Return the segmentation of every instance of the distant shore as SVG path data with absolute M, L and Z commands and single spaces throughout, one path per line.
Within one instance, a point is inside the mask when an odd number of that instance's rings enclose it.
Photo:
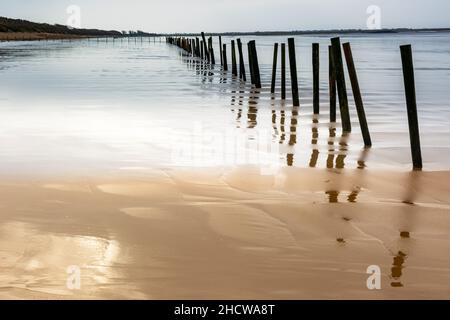
M 43 33 L 33 32 L 9 32 L 7 33 L 0 33 L 0 41 L 27 41 L 48 40 L 71 39 L 80 39 L 90 37 L 88 36 L 68 34 Z
M 423 28 L 419 29 L 398 28 L 394 29 L 380 29 L 376 30 L 362 29 L 340 29 L 318 30 L 305 30 L 283 31 L 262 31 L 240 32 L 224 32 L 220 33 L 214 32 L 205 34 L 212 36 L 270 36 L 293 35 L 317 35 L 340 34 L 385 34 L 408 33 L 446 33 L 450 32 L 450 28 Z M 166 33 L 164 34 L 158 34 L 158 36 L 199 36 L 200 33 Z

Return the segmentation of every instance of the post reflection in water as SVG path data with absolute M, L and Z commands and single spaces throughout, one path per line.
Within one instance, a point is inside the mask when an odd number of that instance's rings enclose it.
M 249 105 L 247 115 L 247 127 L 250 129 L 255 128 L 257 125 L 257 114 L 258 110 L 257 107 L 258 101 L 260 97 L 260 91 L 258 90 L 251 90 L 248 102 Z
M 371 149 L 369 148 L 363 148 L 358 159 L 357 164 L 356 179 L 355 184 L 353 187 L 353 189 L 347 199 L 348 201 L 349 202 L 353 202 L 351 203 L 357 202 L 357 199 L 361 191 L 363 182 L 364 182 L 364 178 L 366 165 L 365 163 Z
M 286 135 L 285 126 L 285 119 L 286 119 L 285 115 L 284 104 L 282 104 L 282 108 L 280 111 L 280 128 L 281 136 L 280 134 L 279 144 L 283 144 L 285 140 L 285 133 Z
M 279 100 L 276 96 L 272 94 L 267 98 L 264 94 L 264 90 L 254 88 L 236 77 L 227 77 L 228 73 L 217 67 L 196 59 L 198 58 L 181 57 L 186 60 L 190 67 L 194 69 L 201 78 L 202 83 L 214 81 L 215 73 L 219 73 L 219 84 L 225 84 L 226 82 L 231 90 L 231 111 L 235 116 L 236 128 L 240 129 L 242 128 L 253 129 L 258 126 L 258 113 L 262 110 L 260 105 L 270 98 L 270 112 L 272 137 L 280 145 L 285 146 L 286 166 L 295 166 L 295 149 L 298 144 L 299 122 L 299 107 L 292 106 L 289 127 L 289 132 L 287 132 L 287 125 L 286 121 L 287 115 L 286 105 L 284 100 Z M 348 149 L 349 133 L 343 133 L 337 141 L 336 137 L 336 123 L 330 123 L 327 144 L 327 149 L 326 168 L 340 170 L 346 167 L 345 161 L 348 155 Z M 319 128 L 320 126 L 319 115 L 313 115 L 311 129 L 311 155 L 307 166 L 311 168 L 318 168 L 320 153 L 320 135 Z M 350 192 L 347 198 L 347 202 L 356 202 L 362 188 L 358 184 Z M 368 150 L 363 150 L 361 156 L 357 161 L 357 169 L 365 169 Z M 244 109 L 243 109 L 246 93 L 248 93 L 248 107 L 245 128 L 242 123 Z M 327 191 L 327 195 L 330 195 L 330 202 L 338 202 L 339 190 Z M 224 86 L 220 90 L 226 90 Z
M 336 162 L 335 167 L 338 169 L 344 169 L 345 165 L 345 160 L 347 155 L 348 149 L 348 133 L 343 133 L 339 141 L 339 149 L 338 154 L 336 158 Z
M 272 118 L 271 116 L 272 122 L 273 135 L 272 136 L 275 140 L 279 133 L 278 132 L 277 117 L 277 113 L 275 107 L 274 101 L 274 97 L 272 97 L 271 106 Z
M 334 158 L 335 148 L 334 144 L 336 135 L 336 128 L 332 126 L 330 126 L 329 129 L 328 148 L 328 152 L 327 163 L 326 165 L 328 169 L 333 169 L 334 167 Z
M 290 132 L 288 145 L 291 151 L 291 152 L 287 153 L 286 159 L 288 167 L 289 166 L 293 166 L 294 164 L 294 153 L 293 151 L 297 142 L 297 135 L 298 113 L 298 107 L 294 106 L 293 105 L 291 113 Z
M 309 167 L 313 168 L 317 166 L 318 156 L 319 158 L 318 142 L 319 134 L 318 127 L 319 121 L 317 115 L 313 115 L 312 132 L 312 138 L 311 142 L 312 148 L 312 152 Z

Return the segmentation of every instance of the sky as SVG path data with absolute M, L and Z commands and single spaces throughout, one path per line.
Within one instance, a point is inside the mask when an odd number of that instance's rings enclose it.
M 367 13 L 367 8 L 373 4 L 380 8 L 379 20 L 381 28 L 396 28 L 400 27 L 417 28 L 427 28 L 450 27 L 450 0 L 444 0 L 188 0 L 42 0 L 16 0 L 12 1 L 2 0 L 0 4 L 0 16 L 25 19 L 30 21 L 66 24 L 69 17 L 66 9 L 71 5 L 77 5 L 81 11 L 81 27 L 120 30 L 139 30 L 164 33 L 179 32 L 197 32 L 203 30 L 207 32 L 291 30 L 344 29 L 367 29 L 367 19 L 372 15 Z

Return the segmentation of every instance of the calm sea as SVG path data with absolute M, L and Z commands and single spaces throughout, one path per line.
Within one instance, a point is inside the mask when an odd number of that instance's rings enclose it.
M 433 170 L 450 169 L 450 33 L 425 33 L 420 34 L 356 35 L 342 37 L 342 42 L 351 42 L 373 144 L 371 150 L 364 150 L 350 85 L 347 83 L 352 119 L 353 133 L 342 137 L 340 123 L 329 124 L 328 77 L 328 48 L 330 36 L 295 36 L 300 94 L 300 108 L 293 108 L 290 99 L 289 64 L 287 68 L 287 101 L 280 100 L 280 64 L 277 71 L 277 88 L 275 96 L 270 95 L 273 43 L 287 42 L 287 37 L 254 36 L 241 38 L 244 44 L 244 58 L 247 63 L 246 42 L 256 40 L 263 87 L 259 92 L 220 69 L 218 38 L 214 38 L 217 66 L 209 66 L 182 54 L 179 49 L 158 38 L 37 42 L 0 42 L 0 173 L 5 174 L 88 174 L 107 173 L 141 174 L 155 168 L 228 166 L 254 164 L 272 170 L 285 166 L 320 168 L 355 168 L 408 170 L 411 166 L 407 120 L 399 46 L 412 43 L 414 57 L 420 128 L 425 169 Z M 314 41 L 320 43 L 321 67 L 321 112 L 319 117 L 312 116 L 312 54 L 311 45 Z M 223 41 L 230 48 L 230 38 L 224 36 Z M 229 50 L 228 63 L 232 62 Z

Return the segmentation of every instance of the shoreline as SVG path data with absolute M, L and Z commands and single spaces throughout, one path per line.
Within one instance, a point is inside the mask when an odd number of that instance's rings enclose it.
M 341 30 L 318 30 L 296 31 L 265 31 L 243 32 L 217 32 L 207 33 L 208 36 L 227 36 L 231 37 L 242 36 L 286 36 L 309 35 L 325 36 L 326 35 L 356 35 L 399 34 L 411 33 L 412 34 L 433 34 L 450 33 L 450 28 L 440 28 L 436 29 L 392 29 L 370 30 L 357 29 Z M 128 37 L 125 35 L 121 36 L 115 35 L 87 35 L 65 34 L 50 33 L 28 32 L 0 32 L 0 41 L 29 41 L 52 40 L 78 39 L 97 38 L 115 38 Z M 200 33 L 163 33 L 159 34 L 147 34 L 140 36 L 131 36 L 136 38 L 143 37 L 155 37 L 178 36 L 200 36 Z

